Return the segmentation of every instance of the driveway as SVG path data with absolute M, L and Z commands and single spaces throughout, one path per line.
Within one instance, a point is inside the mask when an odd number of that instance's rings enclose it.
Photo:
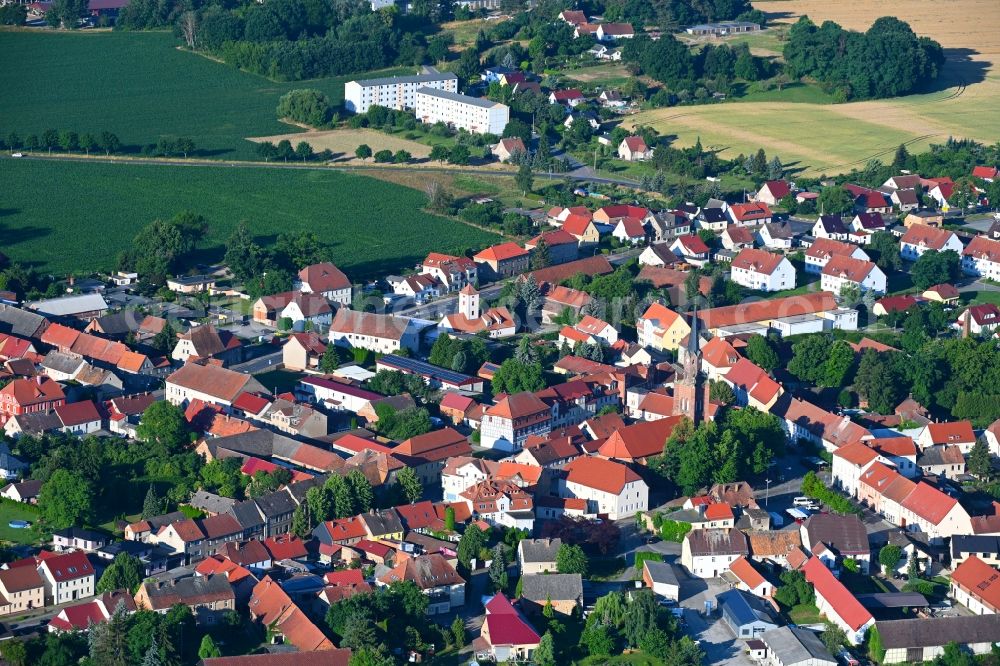
M 716 596 L 731 589 L 719 579 L 704 580 L 688 576 L 681 567 L 675 566 L 680 585 L 680 607 L 684 609 L 684 618 L 687 624 L 685 632 L 698 641 L 706 656 L 704 663 L 714 665 L 749 666 L 753 664 L 744 651 L 743 642 L 736 639 L 735 635 L 722 620 L 717 611 L 705 616 L 705 601 L 711 601 L 714 609 Z

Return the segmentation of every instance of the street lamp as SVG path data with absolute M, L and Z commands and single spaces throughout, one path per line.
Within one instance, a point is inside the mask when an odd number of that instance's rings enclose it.
M 765 503 L 765 507 L 768 507 L 769 493 L 769 485 L 771 481 L 770 477 L 765 479 L 766 486 Z

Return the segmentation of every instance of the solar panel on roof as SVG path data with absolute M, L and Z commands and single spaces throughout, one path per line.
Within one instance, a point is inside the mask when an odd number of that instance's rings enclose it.
M 378 363 L 412 373 L 432 377 L 445 383 L 453 385 L 461 385 L 475 382 L 475 379 L 467 375 L 443 368 L 415 359 L 393 355 L 387 355 L 380 358 Z

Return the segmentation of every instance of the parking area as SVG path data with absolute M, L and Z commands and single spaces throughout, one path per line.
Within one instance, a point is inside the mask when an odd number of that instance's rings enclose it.
M 736 639 L 735 635 L 724 623 L 716 610 L 709 615 L 705 615 L 706 601 L 711 601 L 714 610 L 716 596 L 728 590 L 729 586 L 718 579 L 705 580 L 689 577 L 680 566 L 675 564 L 680 586 L 680 607 L 684 609 L 685 632 L 698 641 L 706 656 L 704 664 L 721 664 L 729 666 L 751 666 L 753 663 L 744 651 L 743 642 Z

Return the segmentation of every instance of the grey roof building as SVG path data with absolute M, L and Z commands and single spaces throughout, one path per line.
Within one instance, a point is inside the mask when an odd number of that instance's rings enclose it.
M 732 589 L 716 597 L 723 618 L 739 639 L 745 639 L 754 638 L 780 625 L 773 608 L 758 597 L 737 589 Z
M 73 317 L 85 315 L 101 316 L 109 307 L 102 295 L 96 293 L 88 294 L 73 295 L 31 302 L 27 304 L 28 308 L 42 314 L 57 317 Z
M 387 510 L 373 511 L 361 515 L 360 517 L 368 532 L 375 537 L 377 537 L 399 533 L 404 533 L 404 528 L 402 522 L 398 513 L 392 509 L 385 509 Z
M 556 558 L 562 543 L 561 538 L 553 539 L 524 539 L 518 543 L 518 561 L 522 569 L 522 573 L 539 573 L 556 570 Z
M 777 666 L 836 666 L 838 663 L 825 647 L 816 633 L 809 630 L 796 627 L 781 627 L 764 633 L 758 638 L 766 644 L 768 662 Z
M 40 336 L 48 324 L 47 319 L 39 314 L 8 305 L 0 304 L 0 332 L 14 335 L 25 338 L 36 338 Z
M 578 574 L 529 574 L 522 577 L 522 599 L 531 602 L 540 608 L 550 601 L 558 611 L 560 606 L 572 604 L 573 606 L 582 605 L 583 593 L 582 575 Z
M 993 642 L 1000 641 L 1000 614 L 974 616 L 938 617 L 875 622 L 886 654 L 882 664 L 931 661 L 943 652 L 944 646 L 951 642 L 956 642 L 962 648 L 976 654 L 990 653 Z
M 227 513 L 237 501 L 203 490 L 197 490 L 192 496 L 189 502 L 191 506 L 212 515 Z

